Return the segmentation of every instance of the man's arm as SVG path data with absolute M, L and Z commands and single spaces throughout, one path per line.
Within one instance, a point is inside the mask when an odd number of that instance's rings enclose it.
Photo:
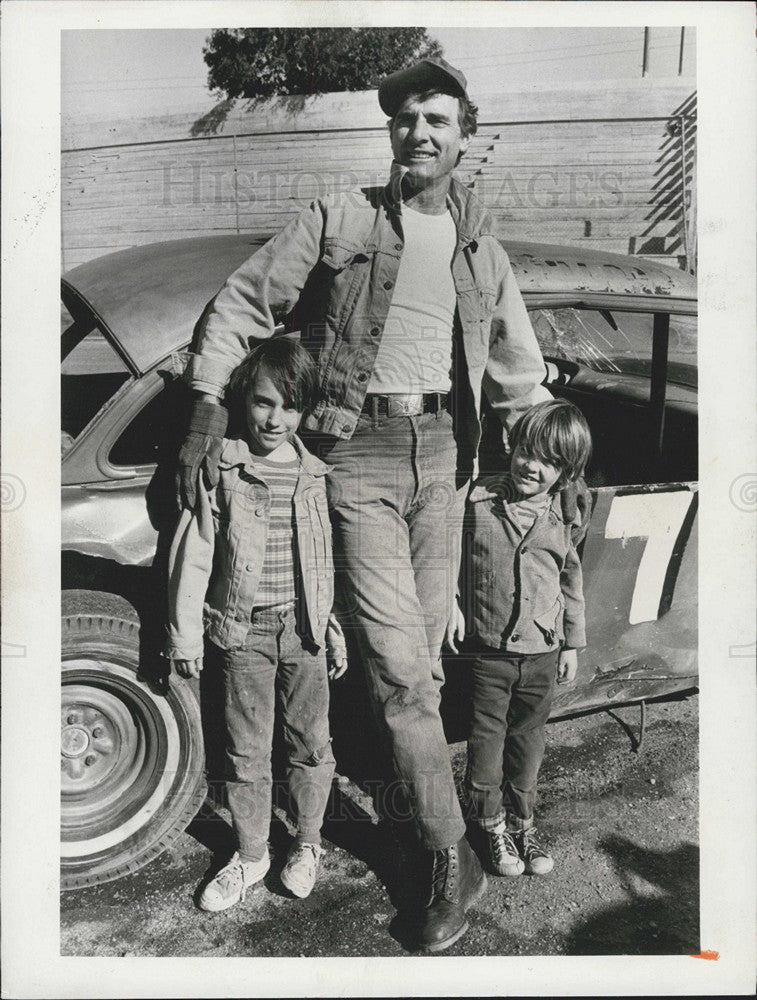
M 185 376 L 192 388 L 208 396 L 220 397 L 233 369 L 243 360 L 250 348 L 250 341 L 272 337 L 276 325 L 295 305 L 310 273 L 320 257 L 324 217 L 324 210 L 321 202 L 314 202 L 294 219 L 275 237 L 243 263 L 227 280 L 202 322 L 197 352 L 190 360 Z
M 492 407 L 503 424 L 505 435 L 521 415 L 532 406 L 552 398 L 548 390 L 541 384 L 546 374 L 544 361 L 509 261 L 503 251 L 505 263 L 491 320 L 489 355 L 482 382 L 483 388 Z
M 232 371 L 244 358 L 250 349 L 250 341 L 271 337 L 278 320 L 293 308 L 311 271 L 319 259 L 324 218 L 322 204 L 315 202 L 234 272 L 216 297 L 201 326 L 197 353 L 191 357 L 184 376 L 196 394 L 187 436 L 179 453 L 179 503 L 182 508 L 194 509 L 198 488 L 215 486 L 218 480 L 217 465 L 222 439 L 228 425 L 228 413 L 219 401 Z

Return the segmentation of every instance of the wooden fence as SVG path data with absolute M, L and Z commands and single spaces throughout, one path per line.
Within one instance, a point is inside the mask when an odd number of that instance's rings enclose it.
M 297 118 L 296 127 L 259 131 L 261 124 L 272 124 L 271 115 L 220 117 L 216 128 L 175 121 L 159 126 L 110 128 L 119 141 L 83 146 L 103 134 L 95 127 L 64 130 L 64 140 L 73 144 L 62 153 L 62 244 L 65 269 L 116 249 L 150 242 L 206 234 L 246 232 L 270 236 L 316 196 L 385 181 L 392 158 L 386 128 L 328 126 L 328 116 Z M 696 97 L 680 85 L 645 101 L 636 115 L 598 116 L 598 94 L 578 105 L 592 113 L 577 118 L 576 102 L 570 105 L 570 117 L 546 117 L 553 111 L 566 116 L 566 97 L 529 107 L 521 100 L 519 118 L 483 121 L 457 173 L 494 213 L 505 237 L 586 245 L 608 250 L 670 258 L 671 263 L 694 270 L 696 242 L 694 185 L 696 146 Z M 630 108 L 617 92 L 603 104 L 614 112 Z M 360 95 L 356 105 L 362 109 L 366 95 Z

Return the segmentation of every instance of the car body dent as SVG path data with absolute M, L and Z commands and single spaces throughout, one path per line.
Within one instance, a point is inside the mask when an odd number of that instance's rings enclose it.
M 579 668 L 575 684 L 557 688 L 551 717 L 557 717 L 597 707 L 656 697 L 694 688 L 697 684 L 697 486 L 689 483 L 592 489 L 593 511 L 581 556 L 587 613 L 587 647 L 579 652 Z M 623 505 L 620 526 L 613 512 Z M 634 616 L 634 605 L 643 609 Z M 640 615 L 647 620 L 631 622 Z
M 93 484 L 63 487 L 61 529 L 63 551 L 72 551 L 109 560 L 123 565 L 148 566 L 152 564 L 158 541 L 158 533 L 146 513 L 146 491 L 150 476 L 141 475 L 130 480 L 107 485 Z

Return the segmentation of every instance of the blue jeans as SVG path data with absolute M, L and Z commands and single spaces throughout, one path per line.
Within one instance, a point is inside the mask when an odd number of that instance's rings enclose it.
M 338 441 L 324 458 L 331 467 L 327 481 L 332 518 L 339 610 L 345 629 L 354 628 L 374 712 L 391 749 L 395 770 L 423 845 L 429 849 L 443 849 L 460 840 L 465 829 L 452 775 L 449 753 L 439 712 L 440 689 L 444 681 L 440 651 L 456 588 L 465 488 L 456 489 L 457 451 L 449 412 L 434 414 L 373 418 L 362 415 L 351 439 Z
M 473 664 L 473 715 L 468 747 L 466 787 L 474 819 L 486 829 L 493 829 L 508 817 L 519 821 L 532 821 L 536 796 L 537 779 L 545 749 L 545 729 L 554 694 L 558 653 L 554 651 L 531 655 L 511 655 L 488 649 L 479 652 Z
M 229 806 L 242 860 L 259 860 L 264 855 L 270 827 L 272 792 L 271 758 L 276 700 L 282 709 L 283 731 L 288 754 L 287 779 L 298 828 L 297 839 L 302 842 L 320 843 L 320 830 L 328 799 L 335 765 L 330 743 L 328 719 L 329 689 L 324 648 L 316 652 L 305 646 L 297 631 L 294 604 L 254 611 L 250 628 L 242 648 L 220 652 L 224 665 L 227 783 Z

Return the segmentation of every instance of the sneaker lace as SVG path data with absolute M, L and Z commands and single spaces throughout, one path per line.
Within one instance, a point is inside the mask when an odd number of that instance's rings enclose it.
M 503 863 L 508 860 L 512 860 L 518 856 L 517 848 L 510 834 L 502 831 L 493 834 L 492 841 L 493 854 L 497 863 Z
M 524 857 L 529 860 L 535 857 L 546 857 L 548 852 L 540 845 L 535 835 L 536 831 L 536 827 L 531 827 L 522 831 L 522 844 Z
M 293 864 L 301 862 L 305 865 L 308 875 L 311 876 L 315 871 L 319 858 L 319 850 L 317 846 L 305 843 L 297 846 L 293 851 L 289 859 L 289 864 Z
M 239 859 L 234 859 L 219 872 L 214 881 L 216 882 L 223 895 L 227 895 L 226 889 L 236 892 L 241 881 L 241 889 L 240 900 L 244 901 L 247 887 L 244 875 L 244 869 L 242 863 Z

